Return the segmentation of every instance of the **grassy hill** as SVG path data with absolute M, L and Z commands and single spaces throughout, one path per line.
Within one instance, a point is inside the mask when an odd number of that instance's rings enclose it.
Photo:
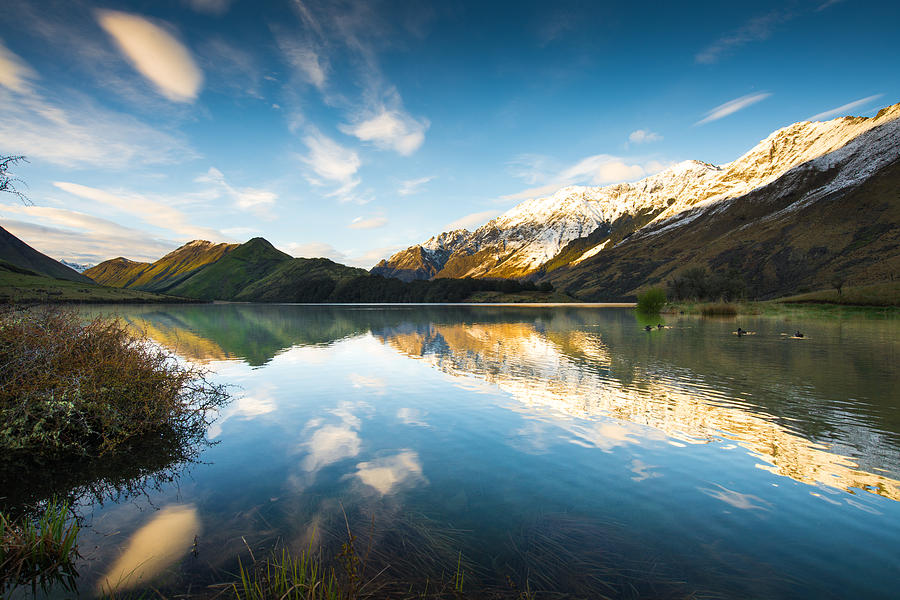
M 0 259 L 4 264 L 24 269 L 29 273 L 85 284 L 93 283 L 89 278 L 36 250 L 0 226 Z
M 228 253 L 237 248 L 238 244 L 215 244 L 202 240 L 195 240 L 181 247 L 152 263 L 139 262 L 120 257 L 103 262 L 83 273 L 98 283 L 105 285 L 138 289 L 147 291 L 166 292 L 183 282 L 204 267 L 217 261 Z
M 98 303 L 149 303 L 194 302 L 192 300 L 128 289 L 102 286 L 92 283 L 85 283 L 48 277 L 0 261 L 0 304 L 25 304 L 54 302 Z
M 292 260 L 291 256 L 278 250 L 269 242 L 262 238 L 254 238 L 227 253 L 218 260 L 204 267 L 166 292 L 193 298 L 227 300 L 234 299 L 246 288 L 270 275 L 283 263 Z
M 341 282 L 355 278 L 369 276 L 366 270 L 343 265 L 325 258 L 294 258 L 277 265 L 268 275 L 248 285 L 233 298 L 239 300 L 269 302 L 314 302 L 328 296 Z

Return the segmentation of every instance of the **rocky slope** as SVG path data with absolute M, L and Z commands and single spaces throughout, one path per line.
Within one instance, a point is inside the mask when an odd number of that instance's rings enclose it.
M 528 200 L 472 232 L 451 232 L 400 252 L 375 267 L 372 272 L 409 279 L 441 277 L 541 277 L 559 267 L 594 260 L 640 229 L 687 217 L 699 208 L 721 205 L 774 182 L 798 166 L 818 161 L 821 166 L 846 160 L 849 152 L 859 155 L 853 167 L 828 185 L 849 187 L 859 183 L 897 156 L 897 148 L 881 136 L 876 147 L 850 143 L 873 130 L 895 122 L 900 116 L 900 103 L 884 109 L 874 118 L 845 117 L 825 122 L 802 122 L 777 130 L 737 160 L 720 166 L 694 161 L 685 161 L 637 182 L 601 187 L 569 186 L 546 198 Z

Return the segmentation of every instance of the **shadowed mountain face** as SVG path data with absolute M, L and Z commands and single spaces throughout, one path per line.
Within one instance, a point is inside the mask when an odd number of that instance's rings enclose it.
M 70 268 L 34 249 L 4 229 L 0 226 L 0 266 L 25 275 L 34 274 L 81 283 L 92 283 L 90 279 Z
M 846 117 L 826 122 L 801 122 L 776 131 L 735 162 L 719 166 L 689 160 L 639 182 L 596 188 L 566 187 L 550 197 L 526 201 L 474 231 L 450 232 L 398 253 L 375 267 L 371 272 L 410 279 L 453 277 L 525 277 L 549 280 L 585 300 L 631 297 L 639 286 L 659 279 L 688 261 L 700 266 L 747 268 L 750 262 L 765 263 L 748 281 L 764 297 L 787 293 L 805 285 L 821 285 L 837 269 L 858 284 L 878 282 L 886 276 L 885 268 L 874 267 L 875 257 L 897 260 L 897 247 L 888 232 L 897 228 L 896 194 L 889 193 L 897 175 L 889 169 L 900 157 L 900 104 L 885 108 L 872 118 Z M 809 259 L 812 266 L 799 283 L 795 271 Z M 635 241 L 653 236 L 653 240 L 636 247 Z M 739 236 L 723 235 L 738 230 Z

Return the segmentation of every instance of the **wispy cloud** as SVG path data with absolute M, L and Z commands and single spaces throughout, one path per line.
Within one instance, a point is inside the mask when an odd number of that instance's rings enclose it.
M 72 210 L 42 206 L 27 206 L 0 205 L 0 213 L 2 226 L 27 243 L 42 252 L 56 258 L 75 262 L 95 264 L 119 256 L 124 256 L 133 260 L 152 261 L 178 247 L 178 242 L 154 236 L 145 231 L 120 225 L 112 221 Z M 14 215 L 18 219 L 9 219 Z
M 630 162 L 620 157 L 604 154 L 600 154 L 586 157 L 574 164 L 551 173 L 547 170 L 554 162 L 546 157 L 531 155 L 520 157 L 513 163 L 515 174 L 529 183 L 542 183 L 537 186 L 512 194 L 500 197 L 504 201 L 523 200 L 548 195 L 566 186 L 578 184 L 599 185 L 635 180 L 663 169 L 666 165 L 658 161 Z
M 499 211 L 495 210 L 488 210 L 469 214 L 454 221 L 446 225 L 444 231 L 451 231 L 459 229 L 464 229 L 471 230 L 478 227 L 498 215 Z
M 184 0 L 187 5 L 197 12 L 215 16 L 220 16 L 226 13 L 229 9 L 232 3 L 232 0 Z
M 780 10 L 776 10 L 751 19 L 738 29 L 718 39 L 695 56 L 695 62 L 703 64 L 710 64 L 718 62 L 721 58 L 740 47 L 752 42 L 768 39 L 777 25 L 789 20 L 793 15 Z
M 384 227 L 388 222 L 388 218 L 381 216 L 368 217 L 370 218 L 356 217 L 348 226 L 349 229 L 372 229 Z
M 640 129 L 634 131 L 629 134 L 629 140 L 631 143 L 638 144 L 656 142 L 660 141 L 664 138 L 660 134 L 647 130 Z
M 8 49 L 0 39 L 0 85 L 12 91 L 21 93 L 26 92 L 29 88 L 29 80 L 33 79 L 37 77 L 36 73 L 19 57 Z
M 99 24 L 114 40 L 122 53 L 140 74 L 153 83 L 164 96 L 173 101 L 182 102 L 191 102 L 197 97 L 203 81 L 203 75 L 186 47 L 167 30 L 138 15 L 108 10 L 101 10 L 96 13 Z
M 228 183 L 223 173 L 212 166 L 205 174 L 195 179 L 196 182 L 213 184 L 217 189 L 222 191 L 227 197 L 231 198 L 236 208 L 251 211 L 264 218 L 271 218 L 270 210 L 276 202 L 278 197 L 276 193 L 261 188 L 245 187 L 237 188 Z
M 102 108 L 93 101 L 71 90 L 64 90 L 65 103 L 49 101 L 37 92 L 20 94 L 0 88 L 0 145 L 8 152 L 43 159 L 62 166 L 72 167 L 89 165 L 95 167 L 119 169 L 134 165 L 171 163 L 197 158 L 196 154 L 182 137 L 156 129 L 130 116 Z
M 293 68 L 295 73 L 305 82 L 311 84 L 321 91 L 325 88 L 329 66 L 328 62 L 321 48 L 311 40 L 296 37 L 291 35 L 279 28 L 274 28 L 273 32 L 278 46 L 286 60 Z
M 761 101 L 771 96 L 773 94 L 762 92 L 743 96 L 729 101 L 712 109 L 706 114 L 704 118 L 694 124 L 696 126 L 704 124 L 721 119 Z
M 842 116 L 847 114 L 851 111 L 863 106 L 868 105 L 881 97 L 885 94 L 877 94 L 850 102 L 841 106 L 819 113 L 808 118 L 806 120 L 811 121 L 824 120 L 834 116 L 840 115 Z
M 422 191 L 422 186 L 433 180 L 435 176 L 429 176 L 421 178 L 402 181 L 397 191 L 398 195 L 405 196 L 416 194 Z
M 392 245 L 368 250 L 360 254 L 349 250 L 342 262 L 349 265 L 367 269 L 371 268 L 381 260 L 384 259 L 409 246 Z
M 135 216 L 147 224 L 175 233 L 181 239 L 205 239 L 216 241 L 224 237 L 221 233 L 213 229 L 195 226 L 189 223 L 186 215 L 176 208 L 167 203 L 138 194 L 123 192 L 114 193 L 70 182 L 53 182 L 55 187 L 78 197 L 100 203 L 119 212 Z
M 415 152 L 423 143 L 425 139 L 425 132 L 430 125 L 427 119 L 418 120 L 399 110 L 388 110 L 382 107 L 379 112 L 353 125 L 342 125 L 339 129 L 348 134 L 353 135 L 362 141 L 374 143 L 378 147 L 384 149 L 391 149 L 404 156 L 408 156 Z
M 312 130 L 303 140 L 308 149 L 308 153 L 300 159 L 309 166 L 317 177 L 333 182 L 339 182 L 341 186 L 338 191 L 344 196 L 348 194 L 359 184 L 359 180 L 355 177 L 361 165 L 360 158 L 356 152 L 341 145 L 316 130 Z M 321 185 L 323 183 L 318 179 L 309 176 L 310 183 Z

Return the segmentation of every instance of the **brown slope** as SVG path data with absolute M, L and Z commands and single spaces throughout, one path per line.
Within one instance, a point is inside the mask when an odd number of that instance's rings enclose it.
M 133 261 L 123 257 L 118 257 L 100 263 L 84 271 L 83 274 L 89 277 L 94 281 L 102 285 L 121 288 L 128 287 L 146 270 L 151 266 L 151 263 Z
M 833 173 L 811 169 L 798 169 L 777 181 L 724 205 L 699 209 L 700 216 L 679 227 L 665 229 L 666 223 L 657 224 L 576 266 L 558 269 L 544 278 L 569 293 L 586 300 L 602 300 L 632 298 L 640 288 L 662 283 L 689 266 L 704 266 L 714 270 L 735 269 L 742 274 L 752 298 L 772 298 L 808 289 L 826 288 L 833 274 L 842 273 L 853 286 L 887 281 L 900 276 L 900 161 L 896 161 L 860 185 L 835 191 L 817 200 L 790 210 L 784 210 L 831 180 Z

